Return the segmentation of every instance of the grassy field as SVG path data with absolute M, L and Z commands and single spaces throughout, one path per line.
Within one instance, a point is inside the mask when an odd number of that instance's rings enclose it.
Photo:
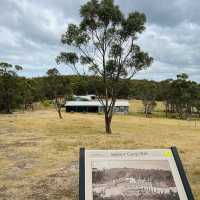
M 143 115 L 144 109 L 144 107 L 142 101 L 138 100 L 131 100 L 130 103 L 129 113 L 135 115 Z M 159 115 L 160 117 L 160 115 L 165 116 L 164 113 L 165 107 L 163 103 L 164 102 L 156 102 L 156 106 L 153 113 L 155 116 L 156 112 L 157 114 L 160 113 Z
M 38 200 L 44 200 L 48 199 L 53 200 L 60 199 L 66 200 L 78 199 L 78 158 L 79 148 L 83 146 L 87 148 L 102 149 L 120 149 L 163 148 L 176 145 L 178 148 L 193 190 L 196 200 L 200 200 L 200 122 L 189 121 L 160 118 L 145 118 L 142 116 L 129 115 L 125 116 L 115 115 L 113 121 L 113 135 L 107 135 L 104 133 L 103 120 L 103 115 L 95 114 L 73 114 L 63 113 L 64 120 L 59 120 L 57 114 L 53 109 L 22 113 L 15 113 L 11 115 L 0 115 L 0 199 L 23 200 L 33 199 Z M 132 112 L 142 109 L 140 102 L 131 102 Z M 158 110 L 162 109 L 161 103 Z

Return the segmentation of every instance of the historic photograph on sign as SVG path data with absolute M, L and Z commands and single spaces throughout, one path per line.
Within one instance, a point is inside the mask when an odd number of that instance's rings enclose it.
M 180 200 L 178 193 L 169 164 L 168 160 L 122 160 L 124 161 L 116 160 L 108 161 L 104 160 L 92 161 L 92 184 L 93 200 L 173 200 Z

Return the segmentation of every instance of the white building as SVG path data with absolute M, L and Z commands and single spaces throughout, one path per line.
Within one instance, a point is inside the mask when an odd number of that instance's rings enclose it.
M 67 112 L 103 112 L 103 104 L 98 100 L 97 99 L 95 95 L 87 95 L 85 96 L 74 96 L 74 100 L 72 101 L 66 101 L 65 105 L 66 111 Z M 129 104 L 128 100 L 117 100 L 115 104 L 114 111 L 115 112 L 117 113 L 128 114 Z M 105 104 L 105 99 L 104 102 Z M 109 103 L 110 105 L 110 102 Z

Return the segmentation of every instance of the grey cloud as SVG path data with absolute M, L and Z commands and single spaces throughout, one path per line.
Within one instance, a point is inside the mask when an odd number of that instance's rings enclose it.
M 31 76 L 45 75 L 48 67 L 56 66 L 55 57 L 62 51 L 66 50 L 66 47 L 62 46 L 60 42 L 61 35 L 65 30 L 69 22 L 78 23 L 80 20 L 79 12 L 80 6 L 87 1 L 85 0 L 44 0 L 40 1 L 30 0 L 1 0 L 0 13 L 1 13 L 0 22 L 0 60 L 6 61 L 15 64 L 19 64 L 23 65 L 25 69 L 21 73 L 22 75 Z M 143 12 L 147 15 L 147 27 L 145 32 L 139 36 L 138 42 L 144 50 L 148 52 L 153 56 L 155 60 L 153 64 L 148 70 L 142 71 L 137 74 L 136 78 L 145 78 L 159 80 L 167 78 L 175 78 L 175 75 L 182 72 L 188 73 L 193 80 L 200 81 L 200 41 L 199 37 L 200 33 L 200 13 L 198 9 L 200 8 L 200 1 L 196 0 L 175 0 L 171 1 L 159 0 L 117 0 L 116 2 L 125 13 L 136 10 Z M 62 73 L 67 74 L 72 73 L 72 71 L 61 65 L 59 69 Z
M 190 79 L 192 78 L 193 81 L 195 81 L 199 82 L 199 79 L 200 69 L 196 68 L 196 66 L 188 65 L 190 66 L 184 67 L 177 67 L 173 65 L 167 65 L 166 63 L 162 63 L 155 61 L 154 65 L 150 68 L 146 70 L 144 70 L 136 74 L 135 78 L 138 79 L 142 79 L 157 80 L 159 81 L 167 79 L 176 79 L 176 75 L 181 73 L 185 73 L 189 74 Z
M 142 42 L 144 46 L 149 44 L 151 46 L 151 50 L 149 49 L 150 51 L 154 51 L 156 56 L 159 60 L 173 64 L 198 64 L 200 63 L 199 56 L 198 56 L 200 40 L 197 33 L 200 33 L 200 27 L 198 27 L 198 30 L 193 30 L 193 28 L 185 28 L 177 26 L 176 28 L 170 29 L 167 30 L 159 27 L 153 27 L 149 32 L 149 36 L 148 34 L 148 30 L 146 35 L 142 36 L 143 41 Z M 188 25 L 184 25 L 184 27 L 186 26 Z M 149 29 L 151 29 L 150 26 Z
M 158 24 L 162 26 L 175 26 L 180 23 L 184 21 L 189 21 L 197 23 L 200 23 L 199 20 L 200 15 L 199 11 L 200 3 L 198 0 L 172 0 L 170 1 L 164 0 L 117 0 L 117 2 L 120 6 L 126 13 L 135 10 L 146 13 L 147 18 L 149 23 L 154 24 Z

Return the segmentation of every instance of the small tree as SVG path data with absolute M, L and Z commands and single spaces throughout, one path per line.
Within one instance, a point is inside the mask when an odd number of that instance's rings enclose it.
M 161 82 L 162 97 L 165 102 L 166 108 L 166 117 L 168 112 L 174 113 L 178 113 L 179 117 L 182 118 L 190 118 L 194 112 L 194 111 L 198 111 L 199 98 L 200 96 L 198 83 L 188 80 L 188 75 L 184 73 L 177 75 L 177 79 L 175 80 L 170 80 L 172 79 L 166 80 Z
M 159 91 L 160 89 L 161 100 L 164 101 L 165 109 L 165 114 L 166 118 L 168 117 L 168 113 L 171 112 L 172 112 L 172 106 L 171 101 L 172 103 L 171 98 L 172 100 L 171 91 L 171 83 L 174 81 L 171 79 L 166 79 L 168 80 L 161 81 L 159 87 L 160 85 L 160 87 Z
M 11 113 L 13 111 L 11 110 L 14 103 L 14 98 L 16 97 L 17 87 L 17 71 L 22 70 L 22 67 L 18 65 L 13 66 L 13 65 L 7 63 L 1 62 L 0 65 L 0 104 L 0 110 L 1 110 L 7 113 Z
M 172 102 L 175 106 L 176 111 L 179 115 L 180 118 L 186 118 L 188 114 L 191 114 L 191 110 L 190 101 L 192 100 L 191 98 L 190 85 L 190 81 L 188 81 L 188 75 L 184 73 L 177 75 L 177 79 L 173 81 L 171 85 L 172 97 Z
M 154 108 L 156 105 L 157 89 L 158 91 L 157 85 L 153 82 L 147 82 L 149 83 L 144 82 L 140 87 L 140 91 L 138 92 L 141 100 L 142 100 L 144 107 L 144 113 L 146 117 L 148 117 L 150 113 L 151 115 Z
M 19 100 L 22 105 L 23 111 L 26 110 L 31 109 L 33 112 L 34 108 L 33 104 L 34 98 L 34 93 L 36 92 L 34 87 L 32 85 L 30 80 L 24 77 L 20 77 L 22 78 L 19 78 L 17 82 L 18 88 L 18 96 Z
M 143 13 L 135 12 L 129 13 L 127 17 L 121 12 L 118 6 L 114 4 L 113 0 L 91 0 L 82 6 L 81 5 L 80 13 L 82 20 L 79 26 L 72 24 L 69 25 L 67 31 L 62 35 L 61 42 L 73 48 L 73 51 L 61 52 L 57 59 L 57 63 L 64 63 L 73 69 L 77 73 L 80 75 L 88 74 L 100 77 L 103 85 L 103 93 L 99 94 L 97 91 L 97 96 L 104 108 L 105 118 L 105 128 L 107 133 L 111 133 L 111 124 L 114 106 L 120 90 L 120 85 L 119 83 L 121 79 L 131 79 L 137 72 L 150 66 L 153 59 L 143 52 L 135 42 L 139 34 L 143 32 L 145 28 L 146 17 Z M 89 67 L 80 71 L 80 65 Z
M 71 92 L 68 81 L 65 79 L 64 82 L 60 75 L 59 71 L 55 68 L 54 68 L 47 70 L 48 80 L 49 88 L 52 92 L 55 105 L 55 107 L 58 113 L 60 119 L 62 119 L 63 118 L 61 112 L 62 107 L 63 103 L 63 98 L 60 97 L 60 94 L 64 92 L 62 91 L 64 87 L 65 93 L 67 93 Z M 67 81 L 67 83 L 65 82 Z

